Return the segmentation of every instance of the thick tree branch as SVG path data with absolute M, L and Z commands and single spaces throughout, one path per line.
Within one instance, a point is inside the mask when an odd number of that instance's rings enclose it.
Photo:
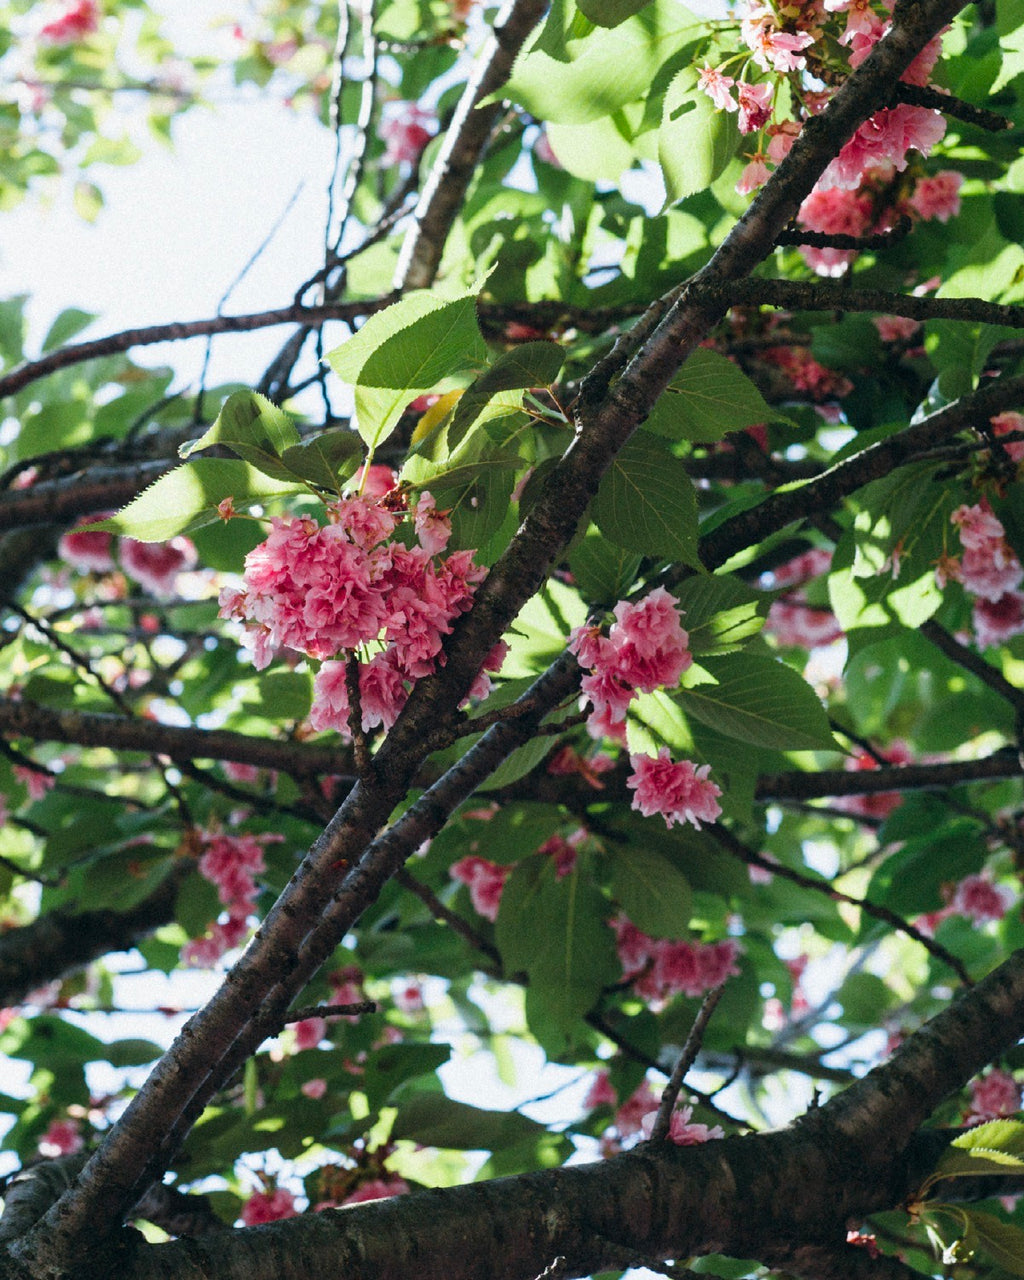
M 807 1277 L 902 1274 L 861 1268 L 868 1254 L 844 1249 L 847 1223 L 905 1203 L 930 1171 L 945 1139 L 919 1130 L 938 1104 L 1024 1035 L 1024 952 L 1018 952 L 904 1043 L 887 1063 L 787 1129 L 682 1148 L 644 1146 L 609 1160 L 408 1196 L 191 1241 L 131 1247 L 119 1269 L 125 1280 L 194 1280 L 215 1275 L 221 1280 L 317 1280 L 323 1274 L 344 1274 L 347 1280 L 405 1280 L 413 1270 L 420 1280 L 533 1280 L 558 1256 L 567 1259 L 561 1275 L 578 1277 L 635 1259 L 680 1258 L 712 1252 L 759 1259 Z M 821 1271 L 831 1258 L 848 1270 Z

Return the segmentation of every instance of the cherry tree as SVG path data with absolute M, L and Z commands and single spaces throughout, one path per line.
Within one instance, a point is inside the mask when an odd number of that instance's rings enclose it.
M 229 79 L 318 118 L 337 140 L 322 243 L 280 307 L 81 338 L 96 318 L 71 306 L 29 352 L 22 297 L 0 304 L 3 483 L 1 493 L 0 1050 L 13 1068 L 5 1094 L 4 1274 L 23 1280 L 100 1277 L 572 1277 L 645 1266 L 670 1276 L 911 1277 L 1024 1275 L 1023 956 L 1024 388 L 1019 134 L 1023 15 L 1014 0 L 809 0 L 696 16 L 675 0 L 511 0 L 500 11 L 462 3 L 254 4 L 230 33 L 230 56 L 178 55 L 145 3 L 9 4 L 6 204 L 62 179 L 85 217 L 103 216 L 97 162 L 131 162 L 117 104 L 133 95 L 160 136 Z M 289 330 L 258 386 L 190 386 L 142 361 L 146 345 L 273 327 Z M 447 1069 L 468 1044 L 512 1083 L 544 1064 L 554 1094 L 510 1109 L 459 1099 Z M 103 1033 L 122 1007 L 123 954 L 176 993 L 158 1040 Z M 206 1002 L 180 1007 L 195 974 L 218 977 Z

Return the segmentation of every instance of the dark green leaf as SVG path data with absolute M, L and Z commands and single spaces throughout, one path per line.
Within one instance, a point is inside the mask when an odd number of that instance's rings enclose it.
M 641 433 L 634 436 L 619 452 L 601 483 L 592 505 L 592 517 L 605 537 L 622 548 L 647 555 L 678 559 L 693 567 L 700 567 L 697 546 L 697 503 L 693 485 L 682 463 L 648 435 Z

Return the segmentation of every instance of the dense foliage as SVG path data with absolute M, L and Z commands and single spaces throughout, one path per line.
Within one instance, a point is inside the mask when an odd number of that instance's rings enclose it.
M 136 158 L 118 104 L 142 96 L 156 137 L 230 79 L 318 118 L 339 140 L 323 241 L 280 309 L 81 340 L 96 317 L 72 308 L 57 316 L 39 351 L 26 351 L 25 298 L 0 302 L 0 604 L 0 1050 L 6 1063 L 5 1276 L 69 1276 L 572 1276 L 646 1265 L 676 1276 L 1024 1276 L 1024 1118 L 1020 1117 L 1024 1024 L 1024 489 L 1023 8 L 1018 0 L 752 2 L 700 18 L 675 0 L 512 0 L 502 13 L 460 0 L 368 0 L 365 5 L 263 0 L 210 35 L 209 55 L 179 56 L 144 0 L 5 4 L 2 205 L 40 199 L 60 175 L 84 217 L 103 217 L 102 165 Z M 260 386 L 189 387 L 142 359 L 147 343 L 291 325 Z M 447 1066 L 472 1052 L 508 1084 L 556 1090 L 541 1109 L 455 1099 Z M 119 1032 L 126 950 L 167 997 L 163 1043 Z M 226 975 L 183 1027 L 192 972 Z

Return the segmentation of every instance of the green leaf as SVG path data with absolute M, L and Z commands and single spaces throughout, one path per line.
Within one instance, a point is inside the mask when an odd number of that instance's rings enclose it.
M 400 1096 L 398 1112 L 390 1133 L 391 1140 L 405 1139 L 422 1145 L 463 1150 L 497 1150 L 517 1142 L 540 1138 L 545 1132 L 544 1126 L 514 1111 L 491 1111 L 454 1100 L 441 1093 L 411 1091 Z
M 346 477 L 355 471 L 362 456 L 363 450 L 358 436 L 347 428 L 337 428 L 325 432 L 308 441 L 286 447 L 282 453 L 282 461 L 287 472 L 323 489 L 337 490 L 340 477 Z
M 543 49 L 539 37 L 516 61 L 510 78 L 498 94 L 520 104 L 541 120 L 572 124 L 584 123 L 609 114 L 628 103 L 641 100 L 666 62 L 680 55 L 686 47 L 696 45 L 704 31 L 696 20 L 677 0 L 655 0 L 614 28 L 597 30 L 580 40 L 566 39 L 561 43 L 565 57 L 551 56 L 552 43 L 546 39 Z
M 154 482 L 116 515 L 88 527 L 128 536 L 144 542 L 159 542 L 214 522 L 221 518 L 216 506 L 227 497 L 233 498 L 235 510 L 241 512 L 268 499 L 301 491 L 303 487 L 298 483 L 280 483 L 244 461 L 229 459 L 199 459 L 181 465 Z
M 963 1151 L 980 1151 L 986 1156 L 990 1156 L 997 1152 L 1019 1157 L 1024 1161 L 1024 1122 L 1008 1118 L 1002 1118 L 975 1126 L 953 1140 L 950 1147 Z M 938 1168 L 943 1168 L 941 1160 Z
M 633 845 L 615 848 L 612 855 L 613 867 L 610 887 L 613 895 L 629 919 L 642 931 L 656 938 L 683 939 L 688 937 L 691 907 L 691 892 L 687 879 L 671 862 L 651 850 Z
M 697 87 L 697 69 L 688 65 L 673 79 L 665 95 L 661 126 L 658 133 L 658 154 L 666 189 L 666 202 L 670 204 L 707 189 L 722 174 L 735 153 L 739 137 L 737 127 L 730 113 L 718 110 L 707 94 Z
M 354 388 L 357 428 L 371 452 L 390 435 L 410 400 L 433 389 L 438 382 L 468 364 L 485 359 L 485 348 L 476 318 L 475 289 L 449 299 L 427 291 L 417 291 L 370 317 L 354 337 L 328 354 L 327 359 L 335 373 Z
M 961 1207 L 969 1221 L 977 1247 L 983 1250 L 987 1256 L 1013 1276 L 1024 1277 L 1024 1232 L 1016 1225 L 1006 1222 L 989 1213 L 969 1207 Z
M 646 7 L 650 0 L 582 0 L 578 5 L 579 9 L 591 22 L 601 27 L 614 28 Z
M 693 485 L 682 462 L 649 436 L 638 432 L 619 452 L 602 481 L 592 504 L 592 518 L 606 537 L 620 547 L 643 554 L 679 560 L 695 568 L 701 568 L 697 546 L 697 501 Z
M 592 529 L 574 545 L 569 553 L 569 564 L 574 579 L 584 596 L 596 604 L 612 604 L 623 598 L 632 584 L 640 567 L 641 556 L 611 543 L 596 530 Z
M 179 453 L 182 458 L 189 458 L 193 453 L 221 444 L 265 475 L 280 480 L 290 480 L 294 476 L 280 460 L 284 449 L 300 444 L 300 435 L 291 417 L 263 396 L 251 391 L 239 391 L 228 397 L 215 421 L 202 437 L 181 447 Z
M 684 711 L 719 732 L 755 746 L 790 750 L 835 748 L 826 713 L 816 694 L 801 676 L 785 663 L 743 653 L 724 658 L 703 659 L 700 668 L 693 667 L 683 677 L 683 692 L 680 699 Z
M 44 339 L 41 350 L 45 353 L 61 347 L 90 325 L 97 317 L 95 313 L 87 312 L 77 308 L 68 308 L 61 312 L 53 322 Z
M 543 856 L 523 859 L 505 883 L 495 928 L 495 937 L 508 973 L 523 971 L 528 975 L 530 993 L 549 1033 L 546 1045 L 554 1048 L 573 1034 L 576 1022 L 594 1006 L 604 986 L 618 976 L 620 969 L 615 952 L 613 935 L 604 922 L 609 910 L 607 901 L 588 877 L 588 858 L 581 853 L 574 871 L 558 880 L 553 859 Z M 536 1035 L 541 1030 L 530 1023 Z
M 877 868 L 869 883 L 866 899 L 902 914 L 933 911 L 943 905 L 942 884 L 957 881 L 979 869 L 985 861 L 985 842 L 977 822 L 971 818 L 958 817 L 942 827 L 908 839 Z
M 700 575 L 686 579 L 675 591 L 682 615 L 683 624 L 688 634 L 690 651 L 696 655 L 713 655 L 735 652 L 762 629 L 773 598 L 771 594 L 754 591 L 739 579 L 730 575 Z
M 670 439 L 703 442 L 719 441 L 728 432 L 778 419 L 778 412 L 766 403 L 755 385 L 734 362 L 717 352 L 698 347 L 687 360 L 676 377 L 659 399 L 644 425 L 645 429 Z
M 495 396 L 507 391 L 546 387 L 556 380 L 566 355 L 557 342 L 536 341 L 523 344 L 504 353 L 470 385 L 458 402 L 447 432 L 448 451 L 454 451 L 471 425 L 475 421 L 486 404 Z

